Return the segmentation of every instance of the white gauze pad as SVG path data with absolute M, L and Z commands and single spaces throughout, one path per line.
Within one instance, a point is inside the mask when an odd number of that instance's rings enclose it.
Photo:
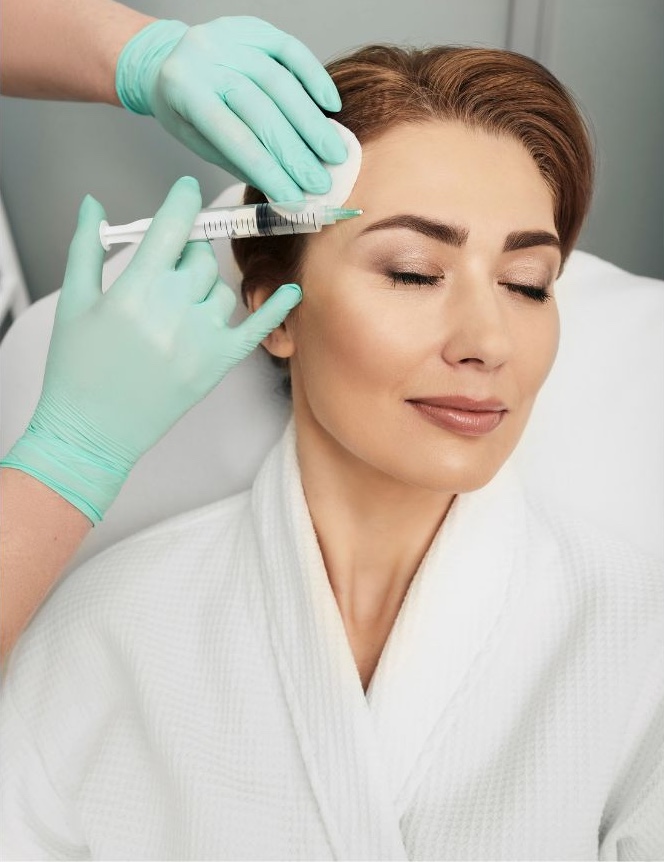
M 342 207 L 349 197 L 357 179 L 360 169 L 362 157 L 361 145 L 355 135 L 347 128 L 333 119 L 328 118 L 329 122 L 335 126 L 347 148 L 348 154 L 346 161 L 338 165 L 321 162 L 331 176 L 331 186 L 329 191 L 323 194 L 316 194 L 307 192 L 303 193 L 304 199 L 325 206 Z M 275 199 L 268 198 L 272 203 Z

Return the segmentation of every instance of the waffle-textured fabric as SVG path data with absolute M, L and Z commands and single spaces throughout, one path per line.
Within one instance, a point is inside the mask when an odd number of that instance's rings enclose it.
M 657 562 L 526 499 L 508 463 L 484 489 L 458 496 L 409 589 L 365 697 L 301 489 L 292 424 L 263 465 L 252 490 L 158 524 L 98 555 L 64 581 L 41 610 L 11 656 L 2 693 L 2 840 L 5 859 L 244 860 L 641 860 L 664 859 L 664 577 Z

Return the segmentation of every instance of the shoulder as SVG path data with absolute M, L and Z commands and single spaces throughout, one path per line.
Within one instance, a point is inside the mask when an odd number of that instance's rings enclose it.
M 223 592 L 229 572 L 228 562 L 239 539 L 251 492 L 242 493 L 167 519 L 119 542 L 83 563 L 60 582 L 36 614 L 10 656 L 8 671 L 16 664 L 48 667 L 53 654 L 63 658 L 102 642 L 114 644 L 119 640 L 128 643 L 149 638 L 151 630 L 163 634 L 170 626 L 182 632 L 218 594 Z
M 247 491 L 172 517 L 149 527 L 117 543 L 89 560 L 71 574 L 61 586 L 63 597 L 74 592 L 97 599 L 105 574 L 109 579 L 110 591 L 115 594 L 125 587 L 151 589 L 153 580 L 158 579 L 160 584 L 174 584 L 185 575 L 189 586 L 204 584 L 216 560 L 223 560 L 237 536 L 239 525 L 247 510 L 250 492 Z M 214 568 L 218 577 L 223 571 L 223 566 Z
M 534 556 L 551 560 L 560 574 L 561 587 L 577 605 L 582 601 L 591 603 L 607 612 L 615 613 L 615 619 L 637 626 L 648 622 L 664 626 L 664 560 L 649 553 L 587 518 L 531 495 L 524 495 L 529 549 Z
M 72 573 L 67 580 L 84 581 L 89 579 L 89 570 L 117 569 L 124 563 L 140 564 L 142 572 L 167 560 L 190 559 L 206 552 L 230 538 L 247 509 L 250 492 L 246 491 L 174 516 L 144 529 L 118 542 L 93 557 Z
M 578 702 L 602 703 L 610 710 L 612 725 L 626 727 L 635 702 L 647 689 L 651 704 L 664 703 L 664 682 L 662 660 L 664 654 L 664 562 L 570 509 L 527 497 L 525 511 L 528 537 L 523 562 L 524 601 L 521 607 L 526 610 L 535 634 L 535 643 L 538 650 L 550 639 L 558 656 L 557 668 L 566 683 L 576 687 Z M 624 730 L 625 739 L 632 731 Z

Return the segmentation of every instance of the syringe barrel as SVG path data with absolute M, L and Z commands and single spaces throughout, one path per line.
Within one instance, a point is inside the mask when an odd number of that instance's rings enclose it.
M 264 237 L 319 232 L 325 224 L 332 224 L 339 218 L 346 218 L 361 212 L 316 205 L 306 201 L 293 203 L 279 204 L 265 203 L 203 210 L 196 217 L 188 241 L 223 238 Z M 105 221 L 100 224 L 100 241 L 107 251 L 114 243 L 140 243 L 153 219 L 143 219 L 124 225 L 110 226 Z
M 320 216 L 319 209 L 310 205 L 294 206 L 287 211 L 283 205 L 278 208 L 267 202 L 253 205 L 205 210 L 198 215 L 190 239 L 241 238 L 257 236 L 271 236 L 318 232 L 325 222 Z

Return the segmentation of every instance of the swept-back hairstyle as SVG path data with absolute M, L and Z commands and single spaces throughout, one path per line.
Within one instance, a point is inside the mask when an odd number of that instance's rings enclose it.
M 594 170 L 593 148 L 589 130 L 571 94 L 544 66 L 523 55 L 505 50 L 451 46 L 440 46 L 421 50 L 371 44 L 326 66 L 340 93 L 343 109 L 332 116 L 352 131 L 363 145 L 397 125 L 435 120 L 455 120 L 494 134 L 507 135 L 521 142 L 532 157 L 553 196 L 555 225 L 560 239 L 563 266 L 573 248 L 590 205 Z M 302 236 L 233 240 L 233 252 L 243 275 L 242 298 L 258 286 L 276 288 L 284 282 L 300 280 L 300 268 L 307 237 Z M 264 195 L 249 186 L 245 195 L 245 203 L 265 201 Z M 283 368 L 283 360 L 275 360 Z

